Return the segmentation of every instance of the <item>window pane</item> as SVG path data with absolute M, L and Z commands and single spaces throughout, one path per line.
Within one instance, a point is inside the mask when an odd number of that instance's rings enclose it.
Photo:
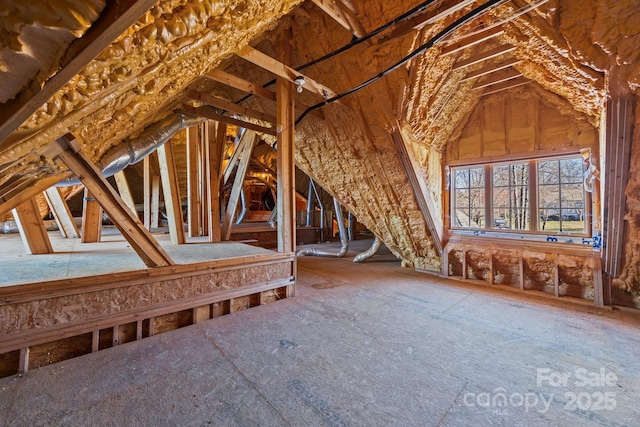
M 469 170 L 470 186 L 473 188 L 484 188 L 484 168 L 474 168 L 476 169 L 471 169 Z
M 469 190 L 465 189 L 461 189 L 463 190 L 456 190 L 455 193 L 455 207 L 458 208 L 464 209 L 468 209 L 469 205 Z
M 484 212 L 484 208 L 480 209 L 473 209 L 471 212 L 471 227 L 474 228 L 483 228 L 485 224 Z
M 510 190 L 507 186 L 507 188 L 493 188 L 493 204 L 494 208 L 510 208 Z
M 584 188 L 582 183 L 577 184 L 561 184 L 561 196 L 562 194 L 561 203 L 563 208 L 579 208 L 583 206 L 584 192 Z
M 549 184 L 557 184 L 559 179 L 559 175 L 558 162 L 556 159 L 551 161 L 542 161 L 538 163 L 538 180 L 540 185 Z
M 512 212 L 510 224 L 512 229 L 517 230 L 526 230 L 530 228 L 529 225 L 530 220 L 529 215 L 528 209 L 513 209 Z
M 510 168 L 511 176 L 511 185 L 527 185 L 528 181 L 529 169 L 527 163 L 522 163 L 518 164 L 512 164 Z
M 456 209 L 454 219 L 453 218 L 453 223 L 455 227 L 459 227 L 468 228 L 470 225 L 468 210 L 466 209 Z
M 455 177 L 454 184 L 455 188 L 468 188 L 469 186 L 469 172 L 468 168 L 463 170 L 455 170 Z
M 484 208 L 485 204 L 484 195 L 484 188 L 480 188 L 482 189 L 474 189 L 470 190 L 470 207 L 473 208 Z
M 508 186 L 510 181 L 509 178 L 509 165 L 500 165 L 492 167 L 493 183 L 494 187 L 497 186 Z
M 572 159 L 566 159 L 560 160 L 560 178 L 562 183 L 581 183 L 583 179 L 583 162 L 581 158 L 574 158 Z

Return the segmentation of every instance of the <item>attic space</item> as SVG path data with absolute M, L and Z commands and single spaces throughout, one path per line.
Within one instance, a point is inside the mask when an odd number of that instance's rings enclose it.
M 475 409 L 483 408 L 484 392 L 496 389 L 553 394 L 566 391 L 589 423 L 632 425 L 638 414 L 624 405 L 635 397 L 633 363 L 622 356 L 639 337 L 627 328 L 640 317 L 640 2 L 636 0 L 119 0 L 34 0 L 0 6 L 0 312 L 0 382 L 0 407 L 16 407 L 16 383 L 49 370 L 57 388 L 62 365 L 91 370 L 95 363 L 124 364 L 129 353 L 190 376 L 199 368 L 157 359 L 194 338 L 189 354 L 210 351 L 242 375 L 208 372 L 233 384 L 252 383 L 262 410 L 276 416 L 267 424 L 389 424 L 416 425 L 427 413 L 434 425 L 469 425 L 475 419 L 464 393 L 476 393 Z M 250 371 L 251 363 L 269 364 L 269 359 L 244 360 L 244 351 L 229 344 L 236 326 L 259 341 L 268 336 L 280 343 L 273 354 L 304 348 L 347 372 L 344 393 L 416 393 L 435 405 L 364 399 L 372 406 L 405 408 L 383 414 L 334 404 L 342 399 L 317 381 L 339 374 L 327 365 L 307 366 L 308 376 L 286 376 L 292 361 L 273 356 L 274 369 L 282 374 L 279 393 L 266 398 L 269 378 Z M 540 347 L 508 348 L 499 359 L 514 371 L 504 378 L 464 352 L 481 344 L 463 331 L 469 324 L 495 349 L 476 349 L 488 361 L 503 343 L 538 342 Z M 562 409 L 520 417 L 504 405 L 494 409 L 492 423 L 585 425 Z M 533 385 L 543 373 L 598 374 L 616 385 L 548 390 Z M 219 424 L 252 424 L 246 403 L 214 408 Z M 353 383 L 357 366 L 337 363 L 352 350 L 362 356 L 363 383 Z M 438 371 L 441 395 L 406 358 Z M 278 319 L 323 323 L 301 336 Z M 527 321 L 547 325 L 559 323 L 557 340 L 525 326 Z M 396 366 L 416 384 L 384 383 Z M 429 343 L 453 358 L 411 356 L 416 349 L 427 351 Z M 292 395 L 300 405 L 291 415 L 281 397 Z M 73 424 L 105 423 L 77 412 Z M 261 329 L 261 319 L 282 329 L 282 336 Z M 362 335 L 344 342 L 339 338 L 354 326 Z M 342 343 L 318 352 L 313 340 Z M 488 369 L 486 378 L 470 374 L 471 365 Z M 600 394 L 609 411 L 591 411 Z M 37 419 L 12 413 L 9 424 Z M 460 304 L 471 312 L 443 310 Z M 263 353 L 243 340 L 246 352 Z M 182 415 L 167 423 L 190 424 Z M 601 334 L 586 330 L 592 320 Z M 581 337 L 589 345 L 569 346 Z M 463 410 L 461 419 L 446 408 Z

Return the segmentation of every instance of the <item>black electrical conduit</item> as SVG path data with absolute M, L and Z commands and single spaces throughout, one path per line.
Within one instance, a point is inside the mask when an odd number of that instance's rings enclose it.
M 496 4 L 505 0 L 490 0 L 471 11 L 448 26 L 433 37 L 406 56 L 401 60 L 382 72 L 353 88 L 347 91 L 309 107 L 305 110 L 295 122 L 296 126 L 312 111 L 321 107 L 339 100 L 360 90 L 375 82 L 383 77 L 399 68 L 415 57 L 434 46 L 438 41 L 482 12 Z

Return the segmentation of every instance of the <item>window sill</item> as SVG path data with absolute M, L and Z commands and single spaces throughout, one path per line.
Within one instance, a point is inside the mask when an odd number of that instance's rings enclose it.
M 590 237 L 579 234 L 566 234 L 562 233 L 550 234 L 529 234 L 513 232 L 502 232 L 494 230 L 472 230 L 450 229 L 449 232 L 450 237 L 449 242 L 460 241 L 468 241 L 469 237 L 479 241 L 486 240 L 497 240 L 516 243 L 523 242 L 545 245 L 560 245 L 568 247 L 573 247 L 590 248 L 594 250 L 600 250 L 601 244 L 601 236 Z

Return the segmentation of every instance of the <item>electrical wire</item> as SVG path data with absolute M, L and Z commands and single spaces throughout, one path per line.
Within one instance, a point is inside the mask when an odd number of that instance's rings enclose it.
M 505 0 L 490 0 L 458 19 L 409 54 L 393 65 L 380 73 L 357 86 L 347 91 L 309 107 L 305 110 L 295 122 L 297 126 L 311 111 L 339 100 L 360 90 L 379 80 L 383 77 L 399 68 L 414 58 L 432 47 L 443 38 L 478 15 L 496 4 Z

